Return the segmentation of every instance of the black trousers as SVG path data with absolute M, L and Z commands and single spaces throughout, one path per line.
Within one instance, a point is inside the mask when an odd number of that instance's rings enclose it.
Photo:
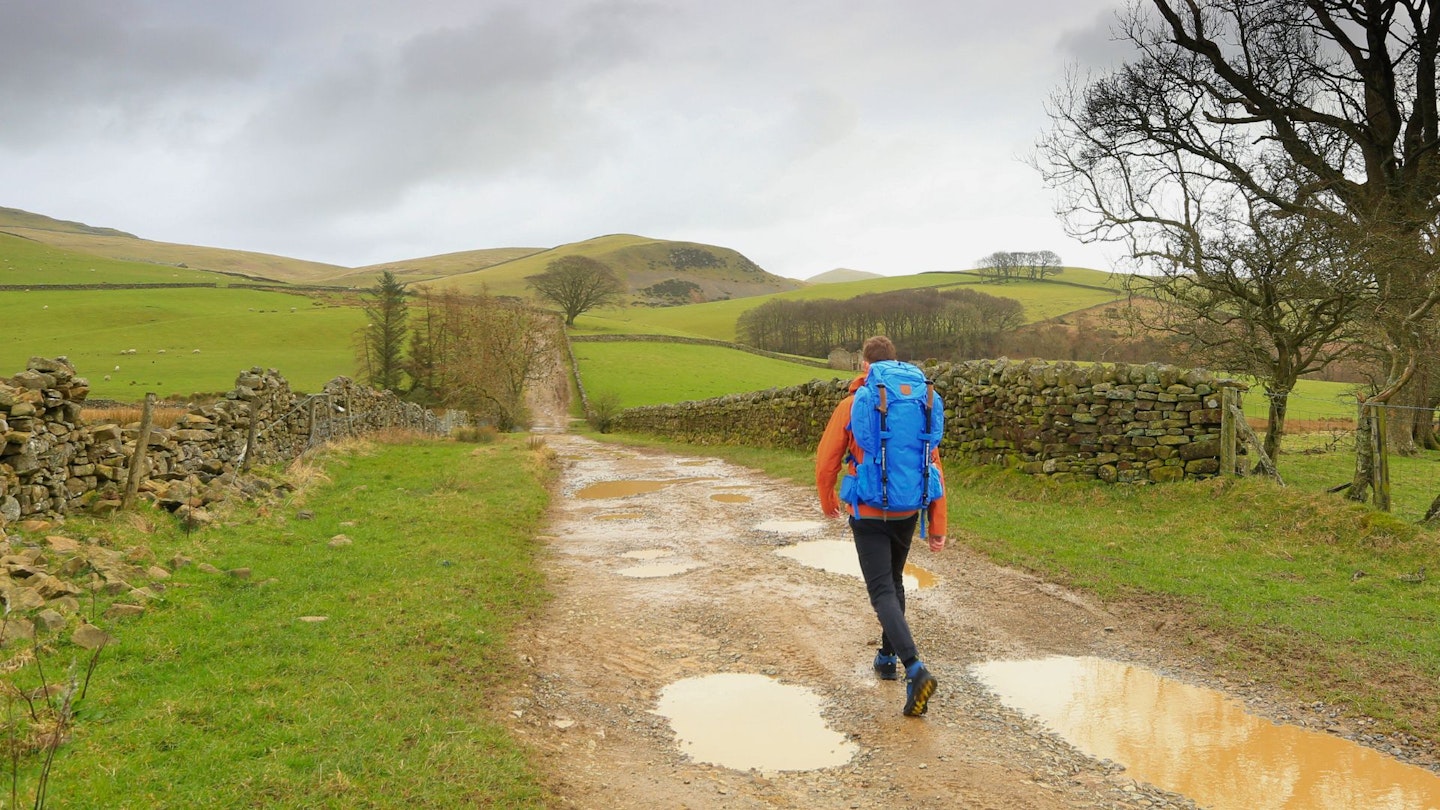
M 893 652 L 903 661 L 919 656 L 905 616 L 905 597 L 903 573 L 919 513 L 908 518 L 887 520 L 851 517 L 849 522 L 853 535 L 860 566 L 872 606 L 882 628 L 882 651 Z

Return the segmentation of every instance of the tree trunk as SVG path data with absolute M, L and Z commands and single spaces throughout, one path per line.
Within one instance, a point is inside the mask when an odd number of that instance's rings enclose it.
M 1288 403 L 1288 397 L 1293 385 L 1293 381 L 1286 385 L 1279 383 L 1267 387 L 1268 410 L 1267 429 L 1263 448 L 1274 466 L 1278 469 L 1282 440 L 1284 435 Z
M 1358 409 L 1356 429 L 1356 463 L 1351 485 L 1346 493 L 1346 498 L 1352 501 L 1363 502 L 1367 500 L 1374 473 L 1374 460 L 1370 414 L 1363 400 Z

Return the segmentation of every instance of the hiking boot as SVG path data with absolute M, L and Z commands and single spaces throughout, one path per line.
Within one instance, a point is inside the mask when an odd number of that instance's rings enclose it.
M 899 676 L 898 671 L 899 660 L 897 655 L 878 651 L 873 663 L 873 669 L 879 678 L 887 680 L 897 680 Z
M 919 716 L 924 714 L 928 707 L 928 702 L 937 687 L 937 681 L 928 671 L 923 662 L 917 661 L 906 669 L 906 700 L 903 712 L 905 716 Z

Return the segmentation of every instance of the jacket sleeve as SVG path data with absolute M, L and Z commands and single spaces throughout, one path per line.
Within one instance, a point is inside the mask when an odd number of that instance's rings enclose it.
M 830 512 L 840 507 L 836 486 L 850 442 L 849 420 L 853 396 L 847 396 L 837 406 L 830 418 L 816 451 L 816 484 L 822 511 Z
M 946 502 L 946 498 L 943 496 L 929 504 L 927 517 L 928 523 L 927 529 L 930 534 L 943 536 L 948 534 L 948 518 Z M 932 450 L 932 459 L 936 468 L 941 474 L 943 479 L 943 467 L 940 460 L 939 448 Z

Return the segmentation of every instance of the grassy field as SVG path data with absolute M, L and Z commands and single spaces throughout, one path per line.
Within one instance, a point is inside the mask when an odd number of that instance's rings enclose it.
M 533 540 L 547 503 L 548 452 L 528 448 L 524 437 L 507 437 L 493 445 L 367 443 L 329 454 L 322 468 L 328 479 L 271 510 L 239 509 L 226 524 L 185 536 L 163 512 L 147 528 L 140 521 L 74 522 L 48 533 L 99 537 L 117 549 L 141 545 L 163 561 L 177 553 L 223 570 L 250 568 L 249 579 L 204 572 L 196 565 L 181 566 L 141 617 L 103 624 L 119 642 L 105 650 L 82 704 L 76 733 L 54 764 L 47 806 L 61 808 L 218 808 L 251 807 L 366 808 L 541 807 L 543 797 L 523 752 L 496 718 L 509 707 L 496 705 L 495 691 L 520 662 L 507 642 L 510 630 L 544 600 Z M 34 786 L 39 763 L 31 760 L 21 773 L 22 796 Z M 332 548 L 330 539 L 343 532 L 354 544 Z M 65 662 L 52 659 L 52 678 L 63 675 Z M 314 520 L 297 520 L 300 507 L 313 511 Z
M 1355 384 L 1300 379 L 1287 401 L 1287 421 L 1292 421 L 1304 429 L 1318 429 L 1326 426 L 1317 423 L 1333 423 L 1353 427 L 1356 416 Z M 1268 400 L 1261 385 L 1253 384 L 1250 390 L 1244 394 L 1242 406 L 1248 418 L 1263 420 L 1268 417 Z
M 618 396 L 622 407 L 668 403 L 795 385 L 815 379 L 832 379 L 849 374 L 760 356 L 737 350 L 714 346 L 645 342 L 618 342 L 614 343 L 573 343 L 573 349 L 587 393 L 593 397 L 609 393 Z
M 1026 322 L 1033 322 L 1124 298 L 1125 293 L 1110 273 L 1072 268 L 1053 281 L 1022 281 L 1000 285 L 979 283 L 977 275 L 961 273 L 930 273 L 810 286 L 802 289 L 766 295 L 664 308 L 630 307 L 598 309 L 581 316 L 576 322 L 576 333 L 660 334 L 690 336 L 730 341 L 736 341 L 736 321 L 743 313 L 772 299 L 792 300 L 847 299 L 862 294 L 925 287 L 962 287 L 990 295 L 1017 299 L 1025 307 Z
M 0 323 L 35 325 L 30 328 L 13 328 L 0 335 L 0 377 L 18 373 L 31 356 L 66 356 L 92 384 L 92 397 L 135 401 L 149 391 L 161 395 L 230 391 L 238 373 L 255 366 L 278 369 L 297 391 L 315 391 L 333 377 L 355 373 L 351 336 L 364 325 L 364 315 L 358 308 L 321 305 L 316 299 L 281 293 L 239 289 L 199 289 L 14 292 L 0 292 Z M 135 355 L 121 355 L 121 351 L 136 348 Z

